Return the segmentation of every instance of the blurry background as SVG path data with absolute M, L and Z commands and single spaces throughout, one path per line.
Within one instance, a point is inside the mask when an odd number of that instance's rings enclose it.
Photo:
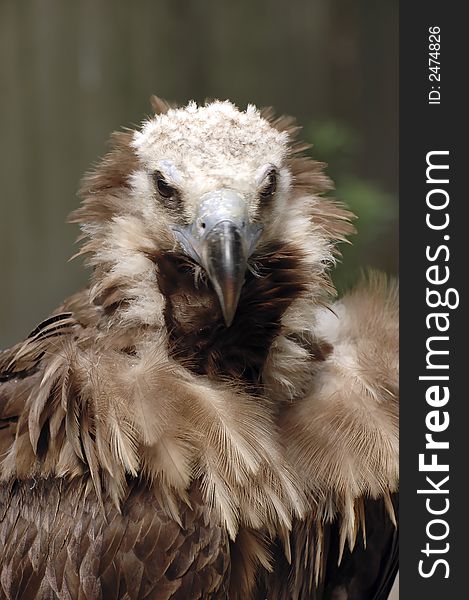
M 139 123 L 150 111 L 148 100 L 152 93 L 182 103 L 207 97 L 228 98 L 243 107 L 250 102 L 295 115 L 304 128 L 303 137 L 314 144 L 313 156 L 328 163 L 328 173 L 336 182 L 335 196 L 347 203 L 359 217 L 353 246 L 343 248 L 344 260 L 334 278 L 341 289 L 353 282 L 362 266 L 371 265 L 392 273 L 397 270 L 397 93 L 397 0 L 238 0 L 234 2 L 215 0 L 163 0 L 155 1 L 81 0 L 75 3 L 58 0 L 0 0 L 0 287 L 0 347 L 6 347 L 24 336 L 64 298 L 86 282 L 87 275 L 79 261 L 66 262 L 75 250 L 76 226 L 63 224 L 78 201 L 76 194 L 81 174 L 106 151 L 106 140 L 113 129 Z
M 304 128 L 304 137 L 314 144 L 313 156 L 328 163 L 328 172 L 336 183 L 335 196 L 347 203 L 359 217 L 354 245 L 344 247 L 344 261 L 333 276 L 340 290 L 354 282 L 362 266 L 370 265 L 394 274 L 397 269 L 398 59 L 397 0 L 237 0 L 157 1 L 81 0 L 75 3 L 58 0 L 0 0 L 0 349 L 26 336 L 61 300 L 86 282 L 87 275 L 79 261 L 66 262 L 75 251 L 76 227 L 63 224 L 69 212 L 77 205 L 76 192 L 82 173 L 106 151 L 106 140 L 113 129 L 138 123 L 150 112 L 148 98 L 153 93 L 184 104 L 190 99 L 229 98 L 243 107 L 249 102 L 274 106 L 278 111 L 295 115 Z

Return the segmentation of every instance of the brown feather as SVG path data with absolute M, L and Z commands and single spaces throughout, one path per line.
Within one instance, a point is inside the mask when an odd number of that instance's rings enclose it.
M 170 108 L 174 108 L 175 105 L 153 94 L 150 98 L 150 103 L 153 110 L 156 115 L 166 114 Z
M 198 557 L 205 557 L 196 565 L 200 589 L 205 589 L 208 597 L 215 593 L 219 598 L 227 590 L 229 573 L 229 549 L 227 537 L 222 527 L 215 525 L 195 485 L 190 493 L 192 509 L 180 505 L 184 526 L 177 525 L 167 516 L 159 498 L 146 488 L 133 480 L 127 493 L 125 514 L 119 514 L 112 504 L 105 502 L 103 512 L 93 491 L 88 493 L 82 483 L 78 481 L 68 483 L 55 479 L 0 484 L 0 504 L 6 512 L 0 523 L 0 537 L 2 541 L 2 560 L 0 570 L 0 595 L 6 598 L 41 598 L 50 596 L 77 598 L 147 598 L 162 599 L 175 598 L 186 599 L 195 598 L 192 563 Z M 33 502 L 25 504 L 24 497 L 30 497 Z M 203 527 L 206 521 L 212 522 L 212 527 Z M 23 553 L 22 548 L 27 548 L 30 552 Z M 37 507 L 33 513 L 31 506 Z

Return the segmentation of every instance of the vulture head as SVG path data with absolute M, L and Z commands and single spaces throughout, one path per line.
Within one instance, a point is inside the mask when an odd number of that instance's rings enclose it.
M 229 102 L 216 101 L 200 106 L 193 102 L 182 108 L 172 108 L 161 100 L 155 99 L 156 114 L 144 122 L 140 130 L 114 134 L 114 148 L 84 180 L 81 191 L 84 202 L 71 219 L 80 222 L 87 241 L 80 253 L 91 253 L 89 261 L 94 270 L 91 294 L 93 302 L 102 308 L 107 319 L 116 318 L 128 326 L 165 326 L 173 336 L 179 354 L 197 353 L 200 357 L 213 343 L 207 341 L 207 327 L 217 331 L 216 343 L 236 334 L 221 331 L 242 328 L 252 333 L 250 341 L 237 339 L 237 346 L 255 346 L 255 356 L 265 355 L 283 314 L 294 300 L 301 296 L 317 301 L 332 289 L 326 272 L 335 256 L 335 244 L 351 231 L 348 212 L 336 203 L 319 196 L 331 187 L 321 164 L 301 154 L 308 146 L 295 141 L 298 128 L 290 117 L 276 118 L 269 109 L 261 111 L 250 104 L 244 112 Z
M 217 102 L 201 108 L 192 103 L 184 109 L 172 110 L 149 121 L 135 137 L 133 144 L 142 166 L 133 174 L 133 190 L 137 199 L 141 202 L 148 225 L 156 221 L 163 230 L 157 237 L 166 241 L 166 251 L 173 250 L 175 242 L 183 253 L 197 263 L 207 275 L 218 297 L 226 325 L 230 326 L 234 317 L 249 260 L 263 242 L 288 235 L 288 225 L 278 232 L 280 218 L 285 214 L 291 180 L 291 175 L 285 165 L 287 150 L 287 135 L 272 128 L 252 106 L 242 113 L 229 103 Z

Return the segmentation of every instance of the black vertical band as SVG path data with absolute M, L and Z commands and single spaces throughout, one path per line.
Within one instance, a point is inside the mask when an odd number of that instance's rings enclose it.
M 430 1 L 422 3 L 400 2 L 400 138 L 401 306 L 401 541 L 400 582 L 401 598 L 442 599 L 467 597 L 466 585 L 469 532 L 467 511 L 469 472 L 469 394 L 466 379 L 469 374 L 469 357 L 466 340 L 469 334 L 469 315 L 467 311 L 468 245 L 467 220 L 469 160 L 466 138 L 469 132 L 465 93 L 468 74 L 468 26 L 463 16 L 463 3 Z

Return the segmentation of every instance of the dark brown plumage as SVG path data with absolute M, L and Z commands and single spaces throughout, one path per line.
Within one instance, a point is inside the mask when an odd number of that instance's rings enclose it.
M 282 315 L 291 303 L 305 292 L 310 283 L 308 269 L 302 263 L 302 255 L 287 244 L 269 247 L 267 253 L 257 258 L 255 266 L 256 274 L 248 271 L 233 324 L 229 329 L 225 326 L 217 298 L 207 281 L 202 282 L 194 289 L 192 268 L 185 266 L 179 256 L 157 257 L 159 286 L 166 298 L 165 321 L 170 341 L 170 353 L 177 361 L 182 361 L 198 374 L 205 374 L 212 378 L 228 377 L 243 383 L 260 384 L 262 370 L 273 339 L 280 329 Z
M 184 502 L 178 507 L 180 524 L 170 518 L 162 507 L 157 490 L 133 482 L 127 489 L 121 514 L 113 503 L 106 501 L 102 508 L 87 494 L 82 481 L 65 482 L 59 479 L 33 479 L 2 486 L 0 499 L 2 530 L 11 533 L 2 542 L 2 596 L 25 598 L 127 598 L 131 600 L 145 598 L 156 600 L 169 597 L 182 600 L 193 597 L 226 597 L 230 578 L 229 540 L 225 529 L 213 523 L 209 508 L 204 503 L 195 485 L 188 493 L 191 508 Z
M 71 216 L 82 228 L 82 249 L 92 270 L 89 287 L 70 298 L 20 343 L 0 355 L 0 598 L 138 599 L 201 598 L 345 598 L 385 598 L 395 574 L 397 541 L 393 503 L 397 490 L 397 294 L 395 286 L 376 276 L 336 303 L 327 271 L 337 257 L 336 244 L 353 231 L 347 209 L 320 195 L 331 187 L 321 165 L 301 155 L 306 146 L 294 140 L 298 129 L 292 120 L 250 107 L 244 112 L 224 102 L 175 109 L 155 98 L 156 115 L 138 131 L 114 134 L 112 150 L 82 182 L 82 206 Z

